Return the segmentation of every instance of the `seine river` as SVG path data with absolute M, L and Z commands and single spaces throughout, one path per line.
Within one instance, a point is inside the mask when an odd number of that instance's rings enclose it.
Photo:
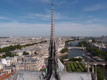
M 77 49 L 73 49 L 69 50 L 68 54 L 68 58 L 74 58 L 72 57 L 82 56 L 85 52 L 83 50 Z M 77 46 L 78 44 L 78 42 L 76 40 L 75 42 L 69 43 L 68 46 Z

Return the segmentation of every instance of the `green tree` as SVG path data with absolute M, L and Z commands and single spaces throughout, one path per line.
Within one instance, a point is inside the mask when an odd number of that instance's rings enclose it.
M 104 76 L 100 68 L 97 68 L 97 74 L 98 80 L 104 80 Z
M 68 48 L 66 47 L 59 52 L 63 53 L 68 52 Z
M 9 57 L 15 57 L 13 56 L 15 55 L 10 52 L 6 52 L 5 55 L 1 56 L 4 58 Z
M 24 55 L 29 55 L 29 53 L 24 51 L 23 54 Z

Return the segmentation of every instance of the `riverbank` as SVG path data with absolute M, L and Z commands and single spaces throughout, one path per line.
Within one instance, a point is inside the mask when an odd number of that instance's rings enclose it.
M 60 53 L 57 55 L 59 59 L 60 59 L 68 55 L 68 52 L 64 52 L 66 53 L 61 54 L 63 53 Z

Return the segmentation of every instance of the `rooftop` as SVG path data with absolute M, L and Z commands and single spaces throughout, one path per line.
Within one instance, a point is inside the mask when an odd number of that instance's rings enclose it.
M 75 72 L 71 73 L 65 72 L 67 73 L 62 73 L 61 78 L 61 80 L 92 80 L 91 75 L 91 73 L 79 73 Z M 19 71 L 18 73 L 17 80 L 40 80 L 40 78 L 39 78 L 41 74 L 41 72 L 27 71 Z M 53 78 L 52 80 L 54 80 Z

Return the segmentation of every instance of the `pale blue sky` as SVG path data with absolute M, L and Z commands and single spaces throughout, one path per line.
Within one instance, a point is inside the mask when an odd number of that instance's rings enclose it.
M 54 13 L 55 19 L 55 25 L 56 35 L 59 36 L 96 36 L 107 35 L 107 0 L 55 0 L 55 9 Z M 50 24 L 51 16 L 50 12 L 51 8 L 50 3 L 51 5 L 51 0 L 0 0 L 0 36 L 49 36 L 50 34 Z

